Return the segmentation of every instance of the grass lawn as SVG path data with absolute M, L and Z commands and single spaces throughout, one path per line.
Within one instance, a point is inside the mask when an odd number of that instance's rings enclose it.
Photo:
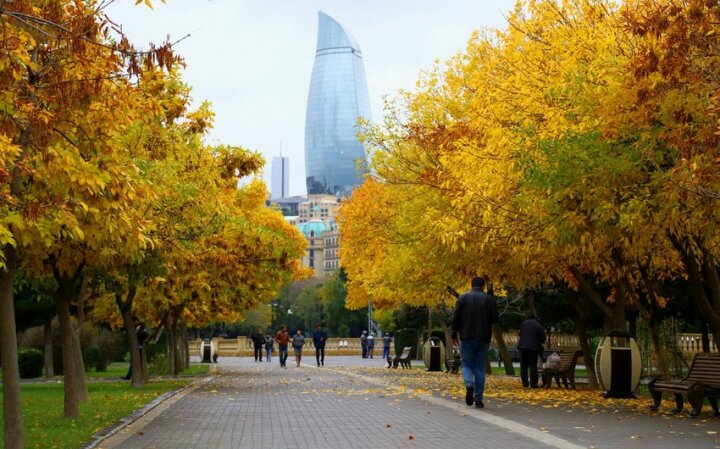
M 187 378 L 153 381 L 141 389 L 133 389 L 128 382 L 120 379 L 116 382 L 92 382 L 92 379 L 105 379 L 120 378 L 127 373 L 127 363 L 120 362 L 111 364 L 106 372 L 88 372 L 90 401 L 80 406 L 80 417 L 74 421 L 63 417 L 64 393 L 62 382 L 21 384 L 21 389 L 26 431 L 26 448 L 31 449 L 80 449 L 98 431 L 111 425 L 164 393 L 188 384 L 193 379 Z M 201 376 L 208 373 L 208 365 L 194 364 L 181 375 Z M 4 431 L 0 424 L 0 442 Z
M 177 379 L 170 381 L 152 382 L 140 389 L 133 389 L 126 381 L 112 382 L 98 382 L 89 384 L 89 402 L 80 405 L 80 417 L 74 420 L 63 418 L 63 383 L 45 383 L 23 384 L 21 388 L 25 422 L 27 448 L 79 449 L 98 431 L 109 426 L 167 391 L 179 388 L 189 383 L 191 379 Z M 2 427 L 0 427 L 0 440 L 3 433 Z
M 128 362 L 115 362 L 108 365 L 107 371 L 101 372 L 90 371 L 87 374 L 88 379 L 99 378 L 119 378 L 124 376 L 127 374 L 128 366 Z M 189 368 L 181 373 L 181 375 L 188 375 L 193 376 L 204 375 L 208 373 L 209 364 L 191 364 Z

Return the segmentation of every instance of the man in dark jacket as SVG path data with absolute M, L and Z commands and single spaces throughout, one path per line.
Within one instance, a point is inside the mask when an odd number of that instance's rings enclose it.
M 322 324 L 317 324 L 316 329 L 313 333 L 313 344 L 315 348 L 316 354 L 317 367 L 324 366 L 325 348 L 327 337 L 327 333 L 323 329 Z
M 538 388 L 538 355 L 544 342 L 546 337 L 544 328 L 532 314 L 531 316 L 521 324 L 519 332 L 519 338 L 517 346 L 520 358 L 520 374 L 522 383 L 525 388 L 529 387 L 534 388 Z
M 463 379 L 466 390 L 466 405 L 472 405 L 474 401 L 477 408 L 484 408 L 483 398 L 485 379 L 485 362 L 492 333 L 491 326 L 498 321 L 498 313 L 494 299 L 481 291 L 485 283 L 484 278 L 476 277 L 471 280 L 472 289 L 459 296 L 453 316 L 452 325 L 452 337 L 456 345 L 459 336 Z
M 254 349 L 255 362 L 261 361 L 262 363 L 263 347 L 265 342 L 264 335 L 262 329 L 258 329 L 256 333 L 252 336 L 252 340 Z

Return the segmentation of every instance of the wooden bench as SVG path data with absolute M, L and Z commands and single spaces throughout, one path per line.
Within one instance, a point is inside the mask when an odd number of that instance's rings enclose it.
M 457 374 L 461 366 L 461 358 L 459 350 L 457 347 L 452 347 L 451 352 L 445 360 L 446 370 L 447 373 L 452 373 Z
M 568 382 L 573 389 L 576 389 L 575 380 L 575 370 L 578 359 L 582 354 L 582 351 L 578 350 L 562 350 L 560 351 L 556 351 L 560 357 L 560 365 L 558 369 L 554 370 L 546 368 L 542 370 L 538 370 L 538 375 L 542 378 L 544 387 L 549 389 L 552 385 L 552 380 L 554 377 L 559 388 L 561 386 L 560 379 L 562 378 L 565 388 L 568 389 Z
M 404 347 L 400 356 L 388 356 L 387 359 L 388 364 L 388 368 L 398 368 L 398 365 L 403 366 L 401 367 L 411 369 L 411 359 L 413 347 Z
M 667 391 L 673 393 L 675 397 L 676 407 L 672 412 L 677 414 L 683 410 L 683 402 L 682 393 L 686 394 L 692 407 L 691 416 L 696 418 L 700 414 L 703 404 L 703 399 L 707 397 L 713 409 L 715 416 L 720 416 L 717 401 L 720 391 L 720 354 L 714 353 L 700 353 L 695 355 L 688 373 L 685 378 L 679 381 L 665 381 L 660 378 L 652 379 L 648 385 L 654 403 L 650 408 L 654 411 L 658 410 L 662 399 L 662 392 Z

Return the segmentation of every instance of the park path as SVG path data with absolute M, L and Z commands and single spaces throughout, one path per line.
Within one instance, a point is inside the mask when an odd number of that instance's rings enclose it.
M 462 400 L 449 400 L 385 387 L 388 379 L 375 379 L 335 368 L 339 367 L 381 365 L 383 360 L 363 360 L 359 358 L 337 357 L 327 360 L 327 367 L 302 366 L 297 369 L 289 359 L 288 369 L 281 369 L 275 358 L 272 363 L 255 363 L 252 359 L 226 358 L 220 361 L 217 375 L 203 381 L 159 405 L 131 424 L 95 446 L 104 449 L 147 449 L 326 448 L 330 449 L 377 448 L 579 448 L 720 448 L 720 442 L 711 436 L 720 429 L 720 419 L 699 426 L 691 420 L 671 421 L 675 429 L 668 430 L 669 423 L 657 417 L 627 421 L 608 415 L 593 415 L 552 410 L 535 410 L 519 407 L 493 407 L 492 401 L 486 401 L 486 409 L 467 408 Z

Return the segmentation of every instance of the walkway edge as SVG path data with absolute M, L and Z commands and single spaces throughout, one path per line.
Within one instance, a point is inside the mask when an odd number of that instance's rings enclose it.
M 508 431 L 518 434 L 549 446 L 564 449 L 587 449 L 586 446 L 582 446 L 564 439 L 523 424 L 504 418 L 493 415 L 487 411 L 479 410 L 469 406 L 464 412 L 470 417 L 491 424 Z M 407 391 L 414 396 L 434 405 L 445 407 L 454 410 L 458 410 L 458 403 L 445 399 L 419 392 L 415 389 L 407 387 Z M 387 382 L 364 375 L 350 372 L 343 370 L 335 370 L 371 384 L 391 388 L 398 385 L 393 385 Z
M 119 423 L 108 430 L 104 429 L 95 434 L 90 442 L 81 449 L 110 449 L 115 447 L 120 444 L 132 435 L 130 432 L 124 433 L 122 432 L 134 424 L 139 423 L 141 428 L 148 422 L 154 419 L 173 404 L 194 391 L 203 384 L 208 382 L 216 376 L 208 376 L 192 382 L 178 389 L 164 393 L 131 414 L 121 419 Z

